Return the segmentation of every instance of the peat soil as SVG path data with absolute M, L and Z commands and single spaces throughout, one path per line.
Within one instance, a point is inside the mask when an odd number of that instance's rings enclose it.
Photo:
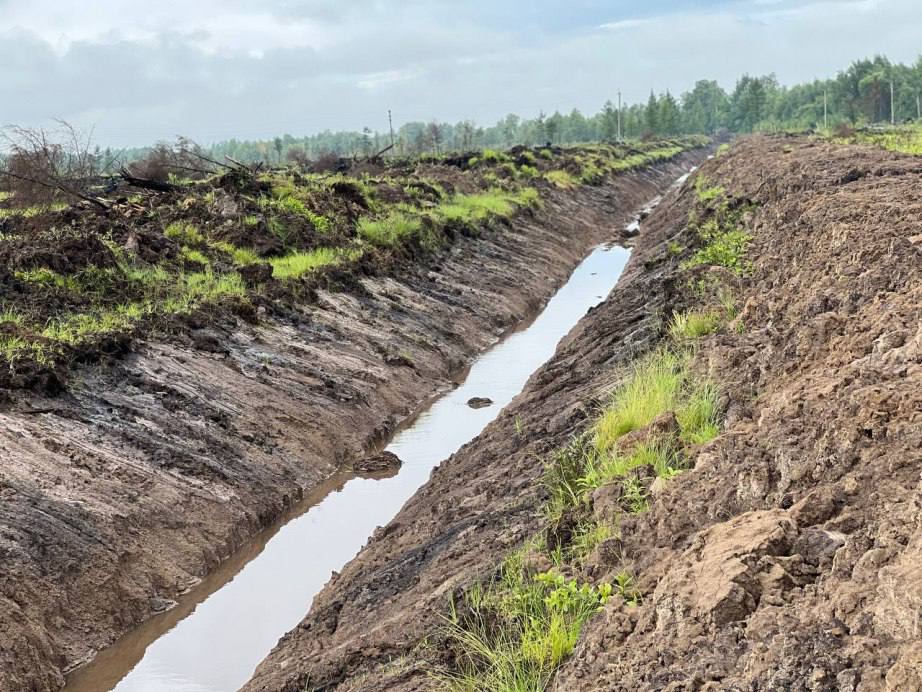
M 12 393 L 0 416 L 0 692 L 43 691 L 62 688 L 64 674 L 149 617 L 163 610 L 312 489 L 372 451 L 399 423 L 452 381 L 474 357 L 539 309 L 594 244 L 618 237 L 634 208 L 663 189 L 700 157 L 700 152 L 618 177 L 604 187 L 548 193 L 543 210 L 520 215 L 507 226 L 487 229 L 478 238 L 463 238 L 440 254 L 389 277 L 365 277 L 343 292 L 317 291 L 316 300 L 299 308 L 288 320 L 265 314 L 258 324 L 241 319 L 208 322 L 170 337 L 139 340 L 124 358 L 76 369 L 64 393 L 47 397 L 25 390 Z
M 725 423 L 719 438 L 691 452 L 693 466 L 652 497 L 648 511 L 623 519 L 615 544 L 595 555 L 585 570 L 599 582 L 625 570 L 635 575 L 642 602 L 632 607 L 613 597 L 587 624 L 575 652 L 558 672 L 552 690 L 922 690 L 922 514 L 922 159 L 865 147 L 832 145 L 804 137 L 750 137 L 703 166 L 699 174 L 754 210 L 743 217 L 753 271 L 738 282 L 739 322 L 699 342 L 694 368 L 721 385 Z M 451 656 L 444 625 L 451 598 L 492 573 L 507 555 L 542 527 L 543 462 L 588 426 L 600 403 L 632 361 L 665 338 L 666 314 L 695 305 L 689 283 L 701 275 L 683 271 L 674 247 L 690 243 L 689 214 L 697 199 L 692 184 L 667 198 L 643 224 L 629 265 L 613 293 L 572 331 L 551 361 L 534 375 L 524 391 L 483 434 L 441 465 L 405 507 L 318 596 L 303 623 L 284 638 L 244 689 L 248 692 L 319 690 L 425 690 L 438 688 L 430 673 Z

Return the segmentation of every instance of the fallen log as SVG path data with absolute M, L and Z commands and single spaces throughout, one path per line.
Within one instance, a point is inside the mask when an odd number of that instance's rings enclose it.
M 162 192 L 172 192 L 181 189 L 177 185 L 167 182 L 138 177 L 134 175 L 126 167 L 120 167 L 120 177 L 130 185 L 134 187 Z

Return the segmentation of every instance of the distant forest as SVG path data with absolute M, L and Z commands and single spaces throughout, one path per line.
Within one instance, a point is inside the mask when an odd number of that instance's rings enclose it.
M 882 55 L 858 61 L 833 78 L 789 87 L 781 85 L 774 75 L 741 77 L 729 94 L 714 80 L 701 80 L 689 91 L 678 96 L 669 93 L 651 94 L 647 102 L 622 106 L 621 114 L 622 137 L 633 138 L 728 131 L 735 132 L 822 129 L 825 125 L 830 128 L 896 121 L 920 120 L 920 94 L 922 90 L 922 56 L 913 65 L 895 64 Z M 596 115 L 586 115 L 575 109 L 568 113 L 540 114 L 537 118 L 525 119 L 511 113 L 493 126 L 483 127 L 469 120 L 456 123 L 408 122 L 395 131 L 393 153 L 403 155 L 526 145 L 559 144 L 616 139 L 618 132 L 618 106 L 609 100 Z M 264 141 L 226 141 L 207 147 L 213 157 L 223 158 L 225 154 L 243 162 L 264 161 L 271 162 L 316 160 L 325 156 L 370 156 L 390 145 L 390 133 L 365 128 L 364 132 L 325 132 L 303 137 L 284 136 Z M 128 160 L 142 156 L 146 150 L 124 151 Z M 894 103 L 891 111 L 891 83 Z

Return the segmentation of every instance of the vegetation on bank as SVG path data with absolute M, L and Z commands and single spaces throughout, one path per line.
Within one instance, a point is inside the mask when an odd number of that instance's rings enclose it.
M 746 256 L 749 241 L 727 243 L 722 236 L 741 234 L 741 218 L 749 209 L 734 206 L 726 192 L 699 175 L 694 183 L 695 199 L 689 232 L 692 248 L 679 250 L 690 258 L 678 264 L 678 272 L 689 277 L 684 293 L 692 307 L 674 313 L 664 326 L 662 344 L 637 360 L 625 371 L 620 383 L 602 405 L 593 423 L 547 462 L 544 474 L 544 528 L 505 561 L 488 580 L 471 586 L 458 601 L 451 603 L 443 631 L 449 642 L 451 663 L 432 673 L 448 691 L 520 692 L 545 689 L 562 661 L 574 650 L 582 626 L 612 598 L 619 598 L 630 608 L 644 599 L 633 574 L 620 562 L 621 526 L 624 516 L 645 512 L 671 481 L 689 467 L 696 449 L 718 436 L 722 418 L 717 385 L 700 375 L 694 363 L 699 341 L 720 330 L 741 328 L 732 287 L 719 279 L 692 279 L 700 266 L 723 267 L 734 277 L 748 272 L 752 265 Z M 593 581 L 601 571 L 586 569 L 590 565 L 602 566 L 609 577 Z
M 855 130 L 848 128 L 843 128 L 829 135 L 838 143 L 857 143 L 874 145 L 892 151 L 915 155 L 922 155 L 922 123 L 898 127 Z
M 171 192 L 111 195 L 106 214 L 54 200 L 38 206 L 19 205 L 18 193 L 0 198 L 0 286 L 0 386 L 32 386 L 38 373 L 62 373 L 73 360 L 123 350 L 115 342 L 154 330 L 182 328 L 184 317 L 196 313 L 198 323 L 230 312 L 253 320 L 256 306 L 299 301 L 331 271 L 374 271 L 413 261 L 450 243 L 460 235 L 475 235 L 490 227 L 500 228 L 517 214 L 538 210 L 547 191 L 567 180 L 567 186 L 602 184 L 610 175 L 662 161 L 706 142 L 702 137 L 675 141 L 483 153 L 468 158 L 437 157 L 361 166 L 356 172 L 310 173 L 292 167 L 243 175 L 240 169 L 222 170 L 198 180 L 173 180 Z
M 693 255 L 683 262 L 682 268 L 686 269 L 702 266 L 718 266 L 723 267 L 740 276 L 750 273 L 752 268 L 751 263 L 747 258 L 748 247 L 752 237 L 742 229 L 741 223 L 745 214 L 752 210 L 749 205 L 734 205 L 727 199 L 725 190 L 718 186 L 711 186 L 705 176 L 699 174 L 695 179 L 695 189 L 698 205 L 690 214 L 689 225 L 698 238 L 699 246 Z

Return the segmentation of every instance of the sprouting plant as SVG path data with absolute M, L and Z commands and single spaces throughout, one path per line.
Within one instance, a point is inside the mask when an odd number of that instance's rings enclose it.
M 615 581 L 614 588 L 618 595 L 628 604 L 634 606 L 639 605 L 642 597 L 642 595 L 636 587 L 634 578 L 630 573 L 623 571 L 615 575 Z

